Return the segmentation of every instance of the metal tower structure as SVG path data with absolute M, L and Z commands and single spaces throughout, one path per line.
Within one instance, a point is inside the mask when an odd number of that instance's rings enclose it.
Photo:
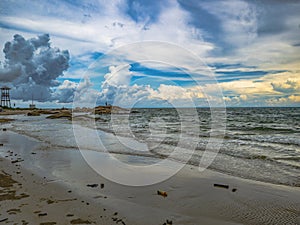
M 4 87 L 1 87 L 1 106 L 3 107 L 7 106 L 5 107 L 10 107 L 11 109 L 11 105 L 9 92 L 10 88 L 6 86 L 2 86 Z

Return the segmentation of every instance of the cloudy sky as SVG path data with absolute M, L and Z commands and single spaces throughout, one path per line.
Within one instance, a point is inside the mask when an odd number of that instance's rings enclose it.
M 128 0 L 107 1 L 103 0 L 50 0 L 40 1 L 24 0 L 14 1 L 0 0 L 0 45 L 3 50 L 0 55 L 0 84 L 10 86 L 13 102 L 20 106 L 28 106 L 28 100 L 34 99 L 39 107 L 71 106 L 74 99 L 84 106 L 108 103 L 123 106 L 163 107 L 176 104 L 180 106 L 207 106 L 208 104 L 234 106 L 300 106 L 300 1 L 296 0 L 222 0 L 172 0 L 168 1 Z

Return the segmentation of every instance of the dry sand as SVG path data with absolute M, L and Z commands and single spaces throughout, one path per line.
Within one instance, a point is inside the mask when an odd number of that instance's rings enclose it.
M 111 182 L 96 174 L 86 163 L 81 156 L 79 151 L 67 149 L 56 149 L 46 150 L 36 141 L 9 131 L 1 131 L 0 138 L 0 154 L 0 220 L 4 224 L 107 224 L 168 224 L 207 224 L 252 224 L 300 224 L 300 189 L 296 188 L 270 184 L 237 178 L 208 170 L 200 173 L 196 167 L 187 165 L 177 174 L 164 182 L 154 185 L 142 187 L 128 187 Z M 158 189 L 167 192 L 167 197 L 157 194 Z

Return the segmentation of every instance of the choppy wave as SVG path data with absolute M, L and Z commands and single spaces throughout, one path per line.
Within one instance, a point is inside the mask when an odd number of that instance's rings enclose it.
M 237 176 L 269 182 L 289 185 L 300 186 L 299 174 L 300 170 L 300 108 L 244 108 L 240 109 L 227 109 L 227 128 L 224 138 L 220 137 L 223 142 L 218 155 L 210 166 L 211 169 Z M 209 109 L 198 109 L 199 117 L 194 123 L 191 117 L 187 118 L 192 122 L 193 126 L 182 128 L 180 118 L 175 109 L 136 109 L 138 113 L 130 114 L 128 123 L 126 115 L 115 116 L 113 124 L 109 115 L 101 115 L 96 124 L 99 134 L 107 143 L 106 149 L 102 149 L 90 142 L 85 143 L 84 148 L 97 151 L 107 151 L 118 154 L 139 155 L 148 157 L 161 158 L 169 157 L 184 133 L 185 141 L 181 143 L 181 156 L 177 156 L 173 159 L 179 161 L 187 156 L 185 149 L 190 149 L 189 141 L 196 141 L 197 143 L 194 153 L 188 163 L 198 166 L 204 153 L 211 134 L 210 128 L 211 124 Z M 78 148 L 73 131 L 72 122 L 65 120 L 49 120 L 38 117 L 14 116 L 18 119 L 11 125 L 13 130 L 41 140 L 46 144 L 45 149 L 49 150 L 57 148 Z M 117 142 L 119 136 L 142 143 L 146 144 L 150 151 L 136 151 Z
M 300 153 L 300 108 L 235 108 L 233 109 L 227 109 L 227 128 L 219 154 L 217 158 L 210 168 L 220 171 L 239 176 L 245 177 L 277 183 L 300 186 L 300 180 L 297 174 L 300 167 L 299 157 Z M 175 109 L 138 109 L 139 113 L 134 114 L 130 118 L 130 125 L 131 131 L 135 138 L 143 142 L 155 142 L 148 144 L 153 145 L 159 143 L 159 147 L 151 152 L 161 157 L 167 157 L 175 146 L 179 143 L 179 135 L 186 131 L 191 138 L 198 138 L 198 144 L 196 148 L 196 153 L 190 161 L 190 163 L 197 165 L 204 151 L 209 140 L 211 124 L 210 113 L 209 109 L 198 109 L 199 117 L 195 122 L 195 126 L 199 126 L 200 133 L 193 130 L 192 126 L 190 130 L 180 128 L 180 119 Z M 149 130 L 149 123 L 154 121 L 153 118 L 160 118 L 155 125 L 155 129 Z M 102 129 L 103 126 L 110 129 L 109 119 L 107 123 L 98 123 L 98 129 Z M 122 128 L 119 128 L 118 135 L 131 136 L 127 133 L 122 133 Z M 122 118 L 119 118 L 119 126 L 122 127 Z M 154 133 L 159 130 L 161 133 Z M 148 135 L 152 136 L 151 141 Z

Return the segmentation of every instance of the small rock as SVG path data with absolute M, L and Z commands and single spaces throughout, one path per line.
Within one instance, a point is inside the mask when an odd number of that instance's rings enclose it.
M 98 187 L 98 184 L 88 184 L 87 187 L 92 187 L 93 188 Z
M 173 224 L 171 220 L 169 221 L 170 220 L 166 220 L 166 222 L 162 225 L 172 225 Z
M 167 225 L 172 225 L 172 221 L 170 220 L 171 221 L 167 220 L 166 219 Z
M 27 115 L 28 116 L 40 116 L 40 113 L 36 111 L 30 111 L 32 112 L 28 112 Z

